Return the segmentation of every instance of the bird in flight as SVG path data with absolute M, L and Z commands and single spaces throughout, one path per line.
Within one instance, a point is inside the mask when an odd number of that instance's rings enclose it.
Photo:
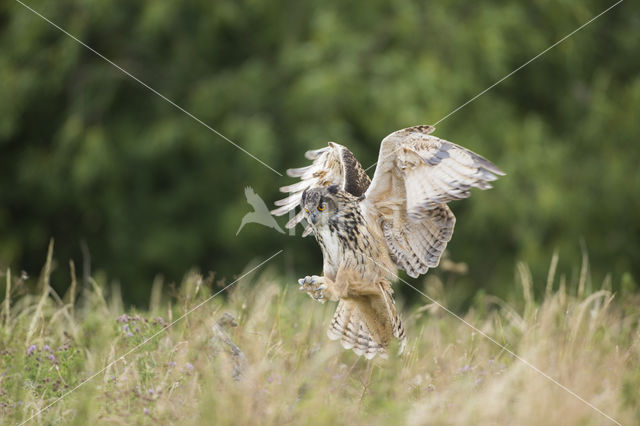
M 403 326 L 395 307 L 391 285 L 399 268 L 415 279 L 437 265 L 453 232 L 455 217 L 446 203 L 470 196 L 470 188 L 490 189 L 490 182 L 505 174 L 496 165 L 471 151 L 453 143 L 433 136 L 434 126 L 422 125 L 394 131 L 382 140 L 376 169 L 372 181 L 353 154 L 344 146 L 329 141 L 328 147 L 306 152 L 305 156 L 312 161 L 312 165 L 287 171 L 288 176 L 301 178 L 299 182 L 279 189 L 290 195 L 274 204 L 279 207 L 270 213 L 280 216 L 301 208 L 285 226 L 290 229 L 305 219 L 306 225 L 303 236 L 313 233 L 323 253 L 323 271 L 321 276 L 313 275 L 299 279 L 300 288 L 318 302 L 337 301 L 338 305 L 328 331 L 328 338 L 340 341 L 343 347 L 369 359 L 377 355 L 385 356 L 390 342 L 394 337 L 400 340 L 402 352 L 406 338 Z

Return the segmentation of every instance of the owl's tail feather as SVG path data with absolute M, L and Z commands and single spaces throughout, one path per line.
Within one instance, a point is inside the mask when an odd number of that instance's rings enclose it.
M 352 349 L 358 355 L 370 359 L 377 355 L 386 359 L 387 355 L 386 351 L 388 343 L 384 344 L 379 342 L 374 338 L 374 334 L 370 331 L 358 306 L 354 301 L 342 299 L 339 303 L 327 333 L 328 337 L 333 340 L 339 340 L 345 349 Z M 403 351 L 406 338 L 402 324 L 399 317 L 396 313 L 390 294 L 388 298 L 392 311 L 391 320 L 392 318 L 393 335 L 401 341 L 400 354 Z
M 379 354 L 386 357 L 385 347 L 375 341 L 368 329 L 357 306 L 354 302 L 347 300 L 341 300 L 339 303 L 327 333 L 328 337 L 333 340 L 339 340 L 345 349 L 352 349 L 358 355 L 364 355 L 368 360 Z

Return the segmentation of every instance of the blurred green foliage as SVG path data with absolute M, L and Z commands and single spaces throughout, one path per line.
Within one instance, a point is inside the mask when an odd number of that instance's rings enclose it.
M 593 0 L 468 2 L 344 1 L 113 1 L 30 1 L 26 3 L 279 171 L 305 164 L 303 152 L 334 140 L 349 147 L 366 167 L 376 160 L 380 140 L 391 131 L 412 125 L 434 123 L 613 3 Z M 193 265 L 231 278 L 250 260 L 285 248 L 283 270 L 293 277 L 320 271 L 321 255 L 312 238 L 303 239 L 250 223 L 235 237 L 242 215 L 252 210 L 245 200 L 243 187 L 250 186 L 270 204 L 279 197 L 277 188 L 292 181 L 270 171 L 16 2 L 3 2 L 0 13 L 0 267 L 22 268 L 35 274 L 43 263 L 49 238 L 56 239 L 58 285 L 68 281 L 67 261 L 82 263 L 81 244 L 85 240 L 93 267 L 121 283 L 125 297 L 134 304 L 146 301 L 156 273 L 173 282 Z M 572 275 L 584 245 L 596 280 L 611 272 L 615 288 L 624 272 L 640 277 L 640 114 L 640 8 L 636 2 L 625 2 L 439 124 L 435 134 L 485 155 L 508 173 L 492 189 L 451 205 L 459 220 L 450 246 L 451 258 L 469 264 L 469 274 L 452 289 L 468 299 L 478 287 L 502 296 L 510 294 L 516 260 L 528 261 L 535 275 L 546 273 L 553 250 L 560 252 L 559 272 Z

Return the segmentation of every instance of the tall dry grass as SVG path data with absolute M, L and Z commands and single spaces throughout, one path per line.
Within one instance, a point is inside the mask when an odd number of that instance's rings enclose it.
M 10 424 L 25 422 L 53 424 L 355 424 L 563 424 L 598 425 L 615 423 L 438 307 L 429 303 L 404 309 L 409 340 L 405 354 L 368 362 L 327 339 L 325 331 L 334 306 L 317 304 L 296 290 L 295 283 L 282 282 L 275 270 L 266 268 L 237 282 L 224 297 L 218 296 L 167 329 L 168 325 L 219 289 L 212 277 L 204 278 L 192 272 L 171 292 L 159 281 L 155 282 L 148 312 L 125 311 L 118 289 L 93 281 L 76 302 L 75 292 L 58 298 L 48 282 L 53 260 L 50 252 L 39 285 L 39 294 L 19 294 L 28 285 L 23 278 L 4 273 L 7 296 L 2 304 L 0 343 L 0 422 Z M 525 265 L 518 265 L 516 284 L 523 289 L 521 298 L 510 303 L 488 296 L 480 297 L 463 318 L 622 424 L 640 424 L 639 297 L 631 292 L 622 298 L 610 292 L 607 281 L 596 291 L 588 292 L 588 271 L 573 284 L 555 276 L 554 265 L 544 283 L 535 282 Z M 420 284 L 432 296 L 444 301 L 443 284 L 433 276 Z M 537 303 L 532 289 L 546 288 L 544 299 Z M 236 326 L 224 315 L 225 311 L 234 315 Z M 96 372 L 94 379 L 72 390 Z M 156 333 L 160 333 L 144 345 L 137 346 Z

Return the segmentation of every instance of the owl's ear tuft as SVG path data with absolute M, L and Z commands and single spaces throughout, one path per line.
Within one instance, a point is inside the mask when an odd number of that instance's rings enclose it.
M 335 184 L 330 186 L 327 189 L 330 194 L 335 195 L 336 195 L 339 189 L 338 185 Z
M 301 204 L 305 204 L 307 195 L 308 195 L 308 188 L 304 190 L 301 196 Z

